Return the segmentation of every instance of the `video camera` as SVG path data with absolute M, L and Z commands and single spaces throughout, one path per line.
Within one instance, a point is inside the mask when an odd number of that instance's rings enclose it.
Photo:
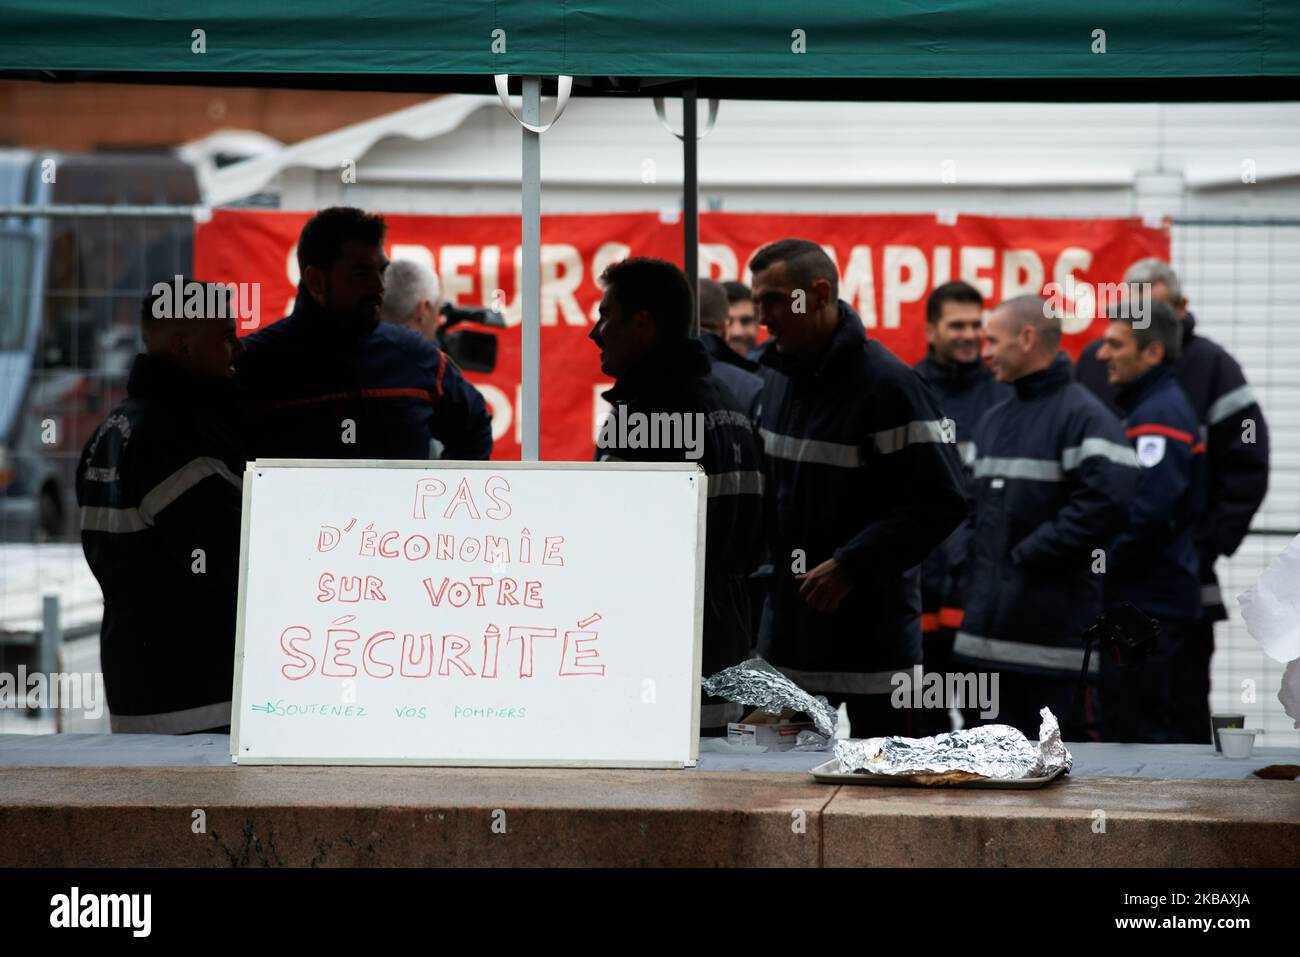
M 465 323 L 469 323 L 498 328 L 506 328 L 504 316 L 498 311 L 484 307 L 460 307 L 444 302 L 439 310 L 445 321 L 438 328 L 436 334 L 439 347 L 464 371 L 491 372 L 495 369 L 498 346 L 497 336 L 493 333 L 462 329 L 451 331 L 453 327 Z

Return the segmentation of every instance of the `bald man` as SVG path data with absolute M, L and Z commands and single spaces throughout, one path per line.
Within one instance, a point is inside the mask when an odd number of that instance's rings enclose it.
M 1118 418 L 1073 378 L 1070 359 L 1059 351 L 1061 324 L 1040 296 L 1022 296 L 1003 303 L 987 318 L 983 354 L 999 382 L 1012 384 L 1014 393 L 985 412 L 974 432 L 973 468 L 976 503 L 971 541 L 961 578 L 966 613 L 953 645 L 956 666 L 999 675 L 995 716 L 970 706 L 962 709 L 967 725 L 984 721 L 1012 725 L 1036 741 L 1043 706 L 1053 710 L 1066 740 L 1086 740 L 1094 736 L 1091 711 L 1076 707 L 1076 689 L 1084 658 L 1084 633 L 1102 612 L 1105 549 L 1126 526 L 1138 479 L 1138 460 Z M 1094 676 L 1099 669 L 1099 657 L 1093 654 L 1089 669 Z

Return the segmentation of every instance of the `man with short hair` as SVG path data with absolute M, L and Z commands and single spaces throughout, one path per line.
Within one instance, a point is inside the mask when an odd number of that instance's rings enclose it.
M 83 449 L 76 479 L 84 553 L 104 595 L 100 656 L 113 732 L 175 734 L 229 731 L 235 644 L 244 452 L 231 389 L 232 363 L 242 351 L 227 288 L 183 279 L 176 285 L 159 282 L 141 306 L 144 353 L 134 358 L 125 401 L 114 408 Z M 185 289 L 184 298 L 206 304 L 200 315 L 187 317 L 172 289 Z
M 1223 347 L 1195 332 L 1196 324 L 1176 273 L 1165 261 L 1150 257 L 1132 264 L 1124 275 L 1124 284 L 1147 285 L 1153 298 L 1168 304 L 1181 321 L 1181 353 L 1174 366 L 1175 375 L 1196 411 L 1200 425 L 1199 434 L 1206 444 L 1206 477 L 1205 504 L 1195 530 L 1203 611 L 1196 625 L 1186 633 L 1173 661 L 1174 725 L 1183 743 L 1211 744 L 1209 695 L 1215 623 L 1227 618 L 1214 567 L 1219 556 L 1231 556 L 1241 544 L 1267 492 L 1269 465 L 1269 434 L 1261 408 L 1238 363 Z M 1076 368 L 1076 379 L 1109 405 L 1115 405 L 1114 390 L 1108 380 L 1107 365 L 1098 358 L 1101 340 L 1086 346 Z
M 976 288 L 958 279 L 934 288 L 927 301 L 925 331 L 928 354 L 913 367 L 926 383 L 944 416 L 955 424 L 955 440 L 964 464 L 970 466 L 973 449 L 972 435 L 977 422 L 988 409 L 1009 396 L 1011 387 L 998 383 L 990 369 L 980 359 L 984 299 Z M 926 558 L 921 569 L 923 661 L 926 671 L 942 675 L 951 671 L 951 651 L 957 627 L 961 624 L 963 604 L 953 575 L 957 560 L 967 547 L 964 524 Z M 918 734 L 934 734 L 952 730 L 947 707 L 953 703 L 945 702 L 945 707 L 926 709 L 919 716 Z
M 746 356 L 754 349 L 757 343 L 758 322 L 750 288 L 740 282 L 732 280 L 722 283 L 728 301 L 728 316 L 725 333 L 726 343 L 739 355 Z
M 891 704 L 895 673 L 908 672 L 921 661 L 919 563 L 961 522 L 968 509 L 955 442 L 921 379 L 876 341 L 867 339 L 861 319 L 839 296 L 836 266 L 816 242 L 787 238 L 760 249 L 750 263 L 759 318 L 772 335 L 763 362 L 781 374 L 769 378 L 762 401 L 761 432 L 776 511 L 771 543 L 774 574 L 760 637 L 760 654 L 808 691 L 845 704 L 854 737 L 910 733 L 914 715 Z
M 435 343 L 440 316 L 440 289 L 437 276 L 428 265 L 412 260 L 396 260 L 390 262 L 384 274 L 384 299 L 380 311 L 380 320 L 408 327 L 426 339 Z
M 378 320 L 384 300 L 384 273 L 389 264 L 382 245 L 386 228 L 383 219 L 354 208 L 336 207 L 317 212 L 304 226 L 296 249 L 301 277 L 293 314 L 245 338 L 237 379 L 257 413 L 253 453 L 258 457 L 371 459 L 427 459 L 432 436 L 444 445 L 443 459 L 487 459 L 492 449 L 491 421 L 482 397 L 439 348 L 410 329 Z
M 599 319 L 588 336 L 600 349 L 601 371 L 617 380 L 602 396 L 613 406 L 596 445 L 597 461 L 696 462 L 706 471 L 708 486 L 703 629 L 702 678 L 748 659 L 752 641 L 748 576 L 762 559 L 764 482 L 760 448 L 750 420 L 733 394 L 711 375 L 711 360 L 702 342 L 689 336 L 694 301 L 684 273 L 670 262 L 646 258 L 632 258 L 610 265 L 600 277 L 605 293 L 599 305 Z M 700 723 L 702 735 L 725 735 L 727 722 L 740 720 L 744 713 L 741 705 L 707 697 L 702 700 Z M 635 439 L 636 425 L 657 421 L 677 421 L 681 447 L 657 447 Z
M 999 673 L 998 716 L 983 720 L 977 707 L 962 708 L 967 726 L 986 720 L 1017 727 L 1032 740 L 1037 740 L 1041 707 L 1051 708 L 1067 741 L 1089 738 L 1089 710 L 1075 708 L 1077 683 L 1083 666 L 1085 633 L 1102 611 L 1102 564 L 1104 549 L 1126 525 L 1137 482 L 1137 460 L 1116 417 L 1072 378 L 1069 358 L 1059 352 L 1061 324 L 1039 295 L 1025 295 L 1001 303 L 987 319 L 983 353 L 999 382 L 1013 384 L 1013 394 L 987 411 L 976 428 L 973 470 L 977 495 L 972 538 L 961 578 L 965 615 L 952 649 L 957 664 Z M 1099 668 L 1096 654 L 1089 667 Z
M 728 308 L 726 292 L 721 284 L 701 277 L 699 281 L 699 310 L 700 338 L 713 363 L 713 376 L 731 391 L 752 421 L 757 422 L 764 380 L 757 374 L 758 366 L 735 351 L 723 339 L 728 323 Z
M 1096 356 L 1107 365 L 1111 385 L 1117 387 L 1116 401 L 1126 414 L 1124 424 L 1127 436 L 1134 442 L 1140 472 L 1128 524 L 1109 548 L 1103 599 L 1108 610 L 1128 601 L 1161 622 L 1160 635 L 1144 659 L 1124 670 L 1106 654 L 1101 659 L 1100 706 L 1103 741 L 1174 743 L 1179 740 L 1173 721 L 1172 657 L 1201 613 L 1198 559 L 1192 532 L 1202 509 L 1204 445 L 1199 436 L 1199 420 L 1173 372 L 1182 344 L 1182 329 L 1171 307 L 1159 300 L 1138 303 L 1130 299 L 1130 307 L 1115 312 Z

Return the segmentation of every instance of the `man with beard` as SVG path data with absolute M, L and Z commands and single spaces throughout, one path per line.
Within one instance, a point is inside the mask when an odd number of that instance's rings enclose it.
M 381 218 L 354 208 L 336 207 L 319 212 L 303 227 L 296 252 L 301 278 L 293 314 L 244 339 L 245 354 L 237 366 L 238 381 L 251 403 L 255 421 L 251 445 L 255 456 L 290 458 L 428 459 L 431 437 L 443 443 L 443 459 L 487 459 L 492 449 L 491 421 L 482 397 L 438 347 L 407 327 L 379 321 L 388 259 L 382 247 L 386 226 Z

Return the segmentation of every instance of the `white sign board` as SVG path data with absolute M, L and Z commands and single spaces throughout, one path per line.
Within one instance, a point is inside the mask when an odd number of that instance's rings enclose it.
M 231 755 L 238 763 L 682 767 L 697 753 L 706 478 L 698 466 L 629 464 L 291 461 L 252 462 L 245 472 L 241 579 Z

